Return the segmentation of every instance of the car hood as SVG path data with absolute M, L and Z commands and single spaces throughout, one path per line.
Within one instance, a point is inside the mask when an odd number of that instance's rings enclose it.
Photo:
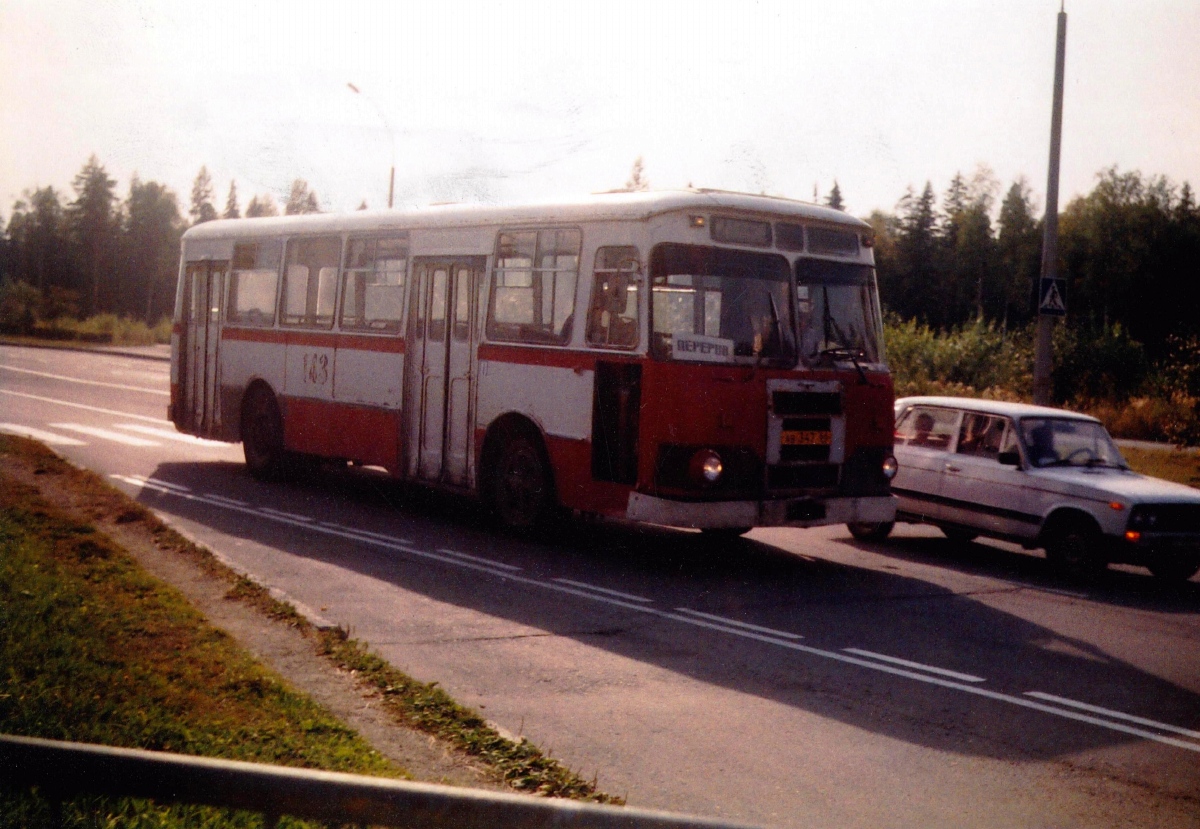
M 1054 467 L 1029 471 L 1032 476 L 1048 485 L 1057 485 L 1067 490 L 1082 494 L 1087 491 L 1096 496 L 1118 499 L 1132 503 L 1189 503 L 1200 504 L 1200 490 L 1180 484 L 1139 474 L 1131 471 L 1105 468 Z

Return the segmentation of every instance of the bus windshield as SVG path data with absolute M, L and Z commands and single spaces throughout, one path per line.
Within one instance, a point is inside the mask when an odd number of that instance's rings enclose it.
M 802 258 L 797 261 L 797 313 L 800 331 L 800 354 L 806 364 L 813 365 L 848 359 L 870 363 L 882 363 L 882 324 L 873 269 L 868 265 Z
M 793 365 L 797 361 L 791 283 L 788 264 L 782 256 L 692 245 L 664 244 L 655 247 L 651 259 L 652 354 L 658 359 L 749 364 Z

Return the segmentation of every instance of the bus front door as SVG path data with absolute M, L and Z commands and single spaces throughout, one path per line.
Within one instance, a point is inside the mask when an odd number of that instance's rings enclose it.
M 200 261 L 188 264 L 190 298 L 187 331 L 187 375 L 184 385 L 186 397 L 185 405 L 190 413 L 191 427 L 199 432 L 211 432 L 219 426 L 220 420 L 218 383 L 220 324 L 220 313 L 225 275 L 228 268 L 228 262 Z
M 407 350 L 406 387 L 408 475 L 424 480 L 463 486 L 467 485 L 472 436 L 472 356 L 474 352 L 478 287 L 485 263 L 485 257 L 419 258 L 414 260 L 413 298 Z

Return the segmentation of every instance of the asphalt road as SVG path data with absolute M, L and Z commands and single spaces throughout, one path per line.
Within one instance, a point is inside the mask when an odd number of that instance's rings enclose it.
M 991 542 L 956 545 L 932 530 L 902 526 L 884 545 L 855 543 L 841 526 L 814 530 L 756 530 L 745 540 L 712 545 L 693 533 L 609 523 L 572 522 L 542 539 L 521 541 L 496 533 L 471 501 L 398 484 L 368 470 L 329 472 L 274 485 L 256 483 L 243 469 L 240 447 L 180 437 L 165 419 L 169 370 L 165 362 L 109 355 L 0 346 L 0 430 L 31 433 L 74 462 L 97 471 L 240 568 L 282 591 L 310 613 L 343 625 L 400 669 L 441 686 L 512 735 L 524 736 L 632 804 L 783 826 L 1200 826 L 1200 578 L 1171 589 L 1136 568 L 1113 568 L 1100 582 L 1082 587 L 1057 581 L 1039 554 Z

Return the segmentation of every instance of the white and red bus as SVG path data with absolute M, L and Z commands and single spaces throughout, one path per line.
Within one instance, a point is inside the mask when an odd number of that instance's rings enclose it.
M 278 477 L 292 455 L 386 468 L 393 476 L 479 494 L 512 528 L 533 525 L 556 508 L 730 534 L 756 527 L 893 521 L 892 381 L 885 365 L 870 226 L 836 210 L 786 199 L 702 190 L 676 192 L 600 194 L 575 202 L 519 207 L 466 206 L 214 221 L 193 227 L 184 235 L 172 349 L 171 418 L 181 432 L 243 443 L 247 466 L 256 477 Z

